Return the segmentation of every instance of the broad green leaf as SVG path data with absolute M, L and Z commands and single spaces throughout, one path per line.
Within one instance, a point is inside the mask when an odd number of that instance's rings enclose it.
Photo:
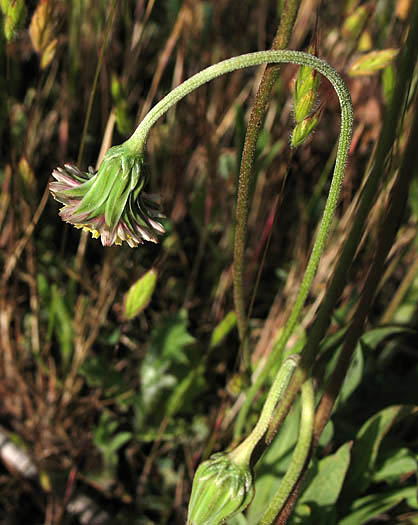
M 136 399 L 136 425 L 138 429 L 143 425 L 146 417 L 154 415 L 160 423 L 165 415 L 167 396 L 167 391 L 172 390 L 169 399 L 169 407 L 170 413 L 175 413 L 185 393 L 192 383 L 192 377 L 187 378 L 187 369 L 184 365 L 189 366 L 189 359 L 186 352 L 186 347 L 196 341 L 187 331 L 188 318 L 186 309 L 177 313 L 164 316 L 152 331 L 150 343 L 140 369 L 141 392 Z M 173 390 L 180 381 L 181 389 L 176 394 Z M 164 394 L 165 400 L 161 400 Z
M 314 524 L 322 523 L 323 525 L 335 522 L 335 515 L 333 514 L 350 462 L 350 457 L 351 443 L 346 443 L 339 448 L 335 453 L 322 459 L 308 471 L 308 485 L 302 494 L 296 510 L 296 515 L 304 513 L 306 516 L 306 506 L 311 509 L 310 518 L 305 518 L 301 521 L 295 519 L 295 523 Z M 302 512 L 298 512 L 299 504 L 304 507 L 299 510 Z
M 344 498 L 347 503 L 354 500 L 356 496 L 360 494 L 366 490 L 372 481 L 373 473 L 381 443 L 383 439 L 393 425 L 402 418 L 410 414 L 413 408 L 402 405 L 394 405 L 386 408 L 380 411 L 365 422 L 359 431 L 354 442 L 352 453 L 352 460 L 343 492 Z
M 416 486 L 409 486 L 411 487 L 398 488 L 387 491 L 369 495 L 363 498 L 357 499 L 355 501 L 350 509 L 349 515 L 339 521 L 339 525 L 357 525 L 366 523 L 375 517 L 385 512 L 394 506 L 399 504 L 403 499 L 416 498 Z
M 137 400 L 138 409 L 141 411 L 140 417 L 136 419 L 138 423 L 143 421 L 144 416 L 151 412 L 152 408 L 163 390 L 173 388 L 176 383 L 176 379 L 174 375 L 167 372 L 169 366 L 169 362 L 163 361 L 151 354 L 148 354 L 145 358 L 141 366 L 140 376 L 141 380 L 141 392 Z
M 135 317 L 147 307 L 150 301 L 157 282 L 157 272 L 155 269 L 151 269 L 146 273 L 130 287 L 124 298 L 123 315 L 124 313 L 125 318 L 129 320 Z
M 210 349 L 214 348 L 222 342 L 236 325 L 236 315 L 234 311 L 230 311 L 215 328 L 212 333 L 210 344 Z

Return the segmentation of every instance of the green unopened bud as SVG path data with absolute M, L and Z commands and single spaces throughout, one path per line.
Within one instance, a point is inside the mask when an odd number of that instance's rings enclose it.
M 301 66 L 299 69 L 295 84 L 294 99 L 294 109 L 295 119 L 297 123 L 302 122 L 305 118 L 309 116 L 313 109 L 317 95 L 320 78 L 316 71 L 307 66 Z
M 24 22 L 26 14 L 26 8 L 24 0 L 11 0 L 7 1 L 3 0 L 1 3 L 1 8 L 3 12 L 4 16 L 4 34 L 7 41 L 11 41 L 14 37 Z
M 348 73 L 351 76 L 356 76 L 371 75 L 386 67 L 392 63 L 399 51 L 398 49 L 389 48 L 382 50 L 370 52 L 362 56 L 353 62 L 350 67 Z
M 306 118 L 301 122 L 296 125 L 292 133 L 291 140 L 291 147 L 295 148 L 301 145 L 309 136 L 317 125 L 320 119 L 322 113 L 322 109 L 320 107 L 314 114 Z
M 233 461 L 228 453 L 217 453 L 199 466 L 195 474 L 188 511 L 187 525 L 218 525 L 242 511 L 249 505 L 253 498 L 254 494 L 253 475 L 248 465 L 239 465 Z

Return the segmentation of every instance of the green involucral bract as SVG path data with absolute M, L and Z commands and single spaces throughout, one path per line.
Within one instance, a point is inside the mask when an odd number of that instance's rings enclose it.
M 144 240 L 157 242 L 157 233 L 164 233 L 164 229 L 159 220 L 162 216 L 159 212 L 157 202 L 143 191 L 146 180 L 143 153 L 131 152 L 127 145 L 123 144 L 109 149 L 96 173 L 92 172 L 83 173 L 75 166 L 67 164 L 62 168 L 55 169 L 52 175 L 57 181 L 50 183 L 50 190 L 56 200 L 64 204 L 60 214 L 63 220 L 92 233 L 94 239 L 100 236 L 104 246 L 126 242 L 132 247 L 142 244 Z
M 236 464 L 230 457 L 228 453 L 217 453 L 199 466 L 195 474 L 188 511 L 187 525 L 218 525 L 245 509 L 253 499 L 254 493 L 253 477 L 249 466 Z

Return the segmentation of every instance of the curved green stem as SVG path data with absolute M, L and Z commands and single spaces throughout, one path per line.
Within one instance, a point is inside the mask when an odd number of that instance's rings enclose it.
M 229 454 L 231 459 L 238 465 L 249 465 L 252 453 L 257 444 L 263 437 L 271 421 L 273 413 L 278 403 L 283 396 L 295 371 L 300 358 L 298 355 L 293 355 L 286 360 L 281 367 L 271 387 L 265 402 L 259 419 L 253 430 L 245 440 Z
M 142 151 L 152 126 L 173 106 L 193 91 L 206 83 L 218 77 L 233 71 L 263 64 L 278 63 L 289 63 L 311 67 L 326 77 L 332 84 L 339 98 L 342 112 L 342 121 L 344 121 L 344 131 L 342 124 L 341 135 L 349 135 L 348 142 L 350 142 L 352 117 L 351 98 L 348 90 L 344 82 L 332 66 L 323 60 L 305 52 L 286 50 L 256 52 L 242 55 L 225 60 L 211 66 L 199 72 L 178 86 L 168 94 L 155 106 L 151 109 L 125 144 L 131 146 L 132 150 Z M 340 152 L 341 161 L 345 165 L 347 156 Z
M 235 438 L 240 438 L 248 411 L 257 392 L 266 379 L 271 368 L 279 359 L 291 334 L 295 328 L 305 301 L 309 292 L 321 256 L 323 252 L 338 200 L 350 146 L 353 121 L 353 113 L 350 94 L 344 82 L 332 66 L 320 59 L 304 52 L 285 50 L 271 50 L 252 53 L 232 58 L 213 65 L 196 74 L 168 94 L 150 111 L 125 144 L 134 153 L 142 154 L 150 130 L 157 120 L 162 116 L 174 105 L 194 90 L 213 79 L 222 75 L 236 70 L 267 63 L 289 63 L 311 67 L 323 75 L 330 81 L 338 96 L 341 108 L 341 123 L 337 151 L 337 156 L 330 188 L 321 223 L 303 279 L 294 305 L 289 318 L 264 368 L 250 389 L 237 419 L 235 430 Z M 243 213 L 237 215 L 237 222 L 241 224 L 247 221 L 247 214 Z
M 280 484 L 280 485 L 269 506 L 261 518 L 259 525 L 270 525 L 274 522 L 292 491 L 301 473 L 309 455 L 312 441 L 315 408 L 314 405 L 314 391 L 311 378 L 302 385 L 301 402 L 302 405 L 301 410 L 299 434 L 297 444 L 293 454 L 290 465 Z

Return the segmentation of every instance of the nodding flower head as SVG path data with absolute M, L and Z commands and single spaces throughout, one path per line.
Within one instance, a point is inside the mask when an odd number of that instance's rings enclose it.
M 143 155 L 132 154 L 124 144 L 110 148 L 97 171 L 81 172 L 76 166 L 69 164 L 55 169 L 52 174 L 56 180 L 49 185 L 53 198 L 65 205 L 59 210 L 63 220 L 92 233 L 94 238 L 101 237 L 103 246 L 120 245 L 124 240 L 133 248 L 146 241 L 158 242 L 157 234 L 166 232 L 160 222 L 162 216 L 159 211 L 157 202 L 142 190 L 146 181 L 143 166 L 144 160 Z

